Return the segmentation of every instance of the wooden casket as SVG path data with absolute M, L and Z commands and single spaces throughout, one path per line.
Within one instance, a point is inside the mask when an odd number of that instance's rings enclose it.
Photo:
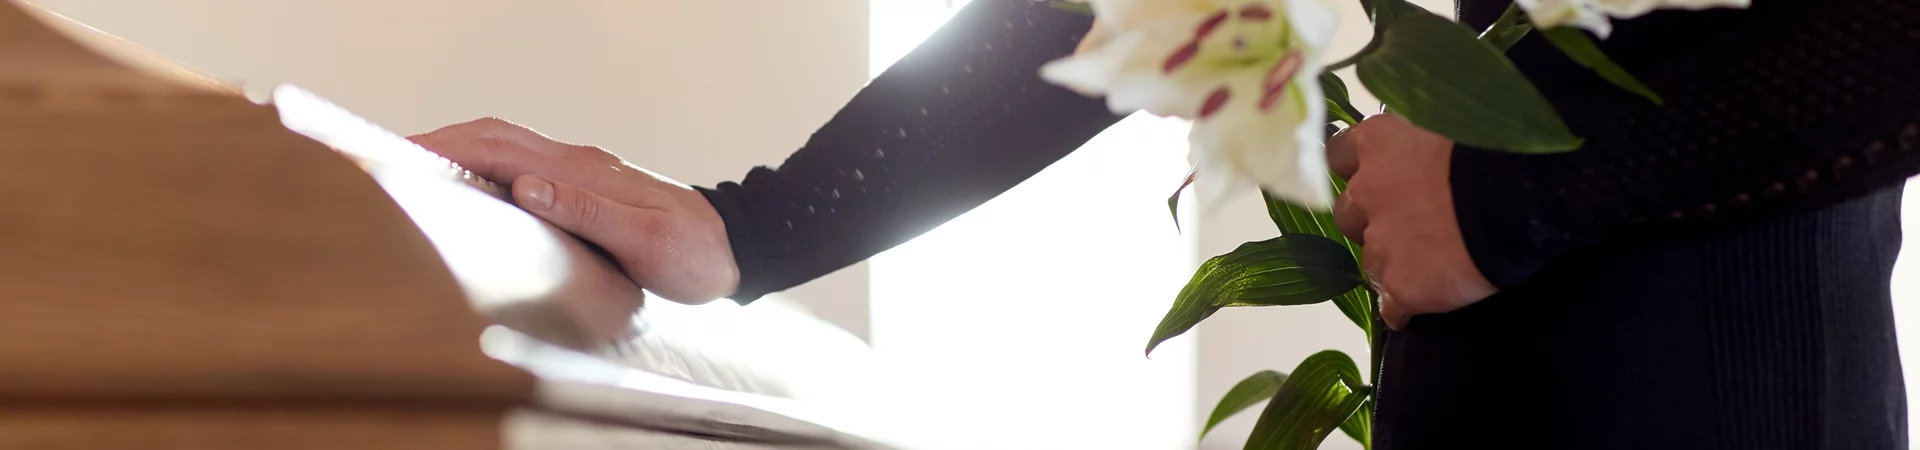
M 0 449 L 498 449 L 633 448 L 890 448 L 898 446 L 847 415 L 778 395 L 712 386 L 604 357 L 692 344 L 642 340 L 641 291 L 584 244 L 505 203 L 499 188 L 476 179 L 412 144 L 294 87 L 248 95 L 114 38 L 16 1 L 0 0 Z

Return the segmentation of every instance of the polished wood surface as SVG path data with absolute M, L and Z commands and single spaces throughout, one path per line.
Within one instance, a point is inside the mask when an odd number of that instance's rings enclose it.
M 354 450 L 361 449 L 472 450 L 499 448 L 500 414 L 487 411 L 432 411 L 410 410 L 387 411 L 335 408 L 222 409 L 221 408 L 160 410 L 136 409 L 58 409 L 21 412 L 0 411 L 0 449 L 64 450 L 129 449 L 162 450 L 256 449 L 261 450 Z
M 482 355 L 477 340 L 485 325 L 427 238 L 368 174 L 323 145 L 284 129 L 275 110 L 146 53 L 126 52 L 121 43 L 37 12 L 13 0 L 0 0 L 0 448 L 72 449 L 87 448 L 496 448 L 501 413 L 529 401 L 535 380 L 528 374 Z
M 134 94 L 149 98 L 172 95 L 217 94 L 237 94 L 233 88 L 175 63 L 160 55 L 16 0 L 0 0 L 0 56 L 9 63 L 0 65 L 0 85 L 7 86 L 9 96 L 28 94 L 37 96 L 65 92 L 68 88 L 111 92 L 124 101 Z
M 488 396 L 512 401 L 526 391 L 530 378 L 480 355 L 476 342 L 482 325 L 425 237 L 365 173 L 322 145 L 283 129 L 274 110 L 229 93 L 186 90 L 147 95 L 119 89 L 130 77 L 99 76 L 109 69 L 86 68 L 98 85 L 68 80 L 51 89 L 26 80 L 9 80 L 0 109 L 0 296 L 0 396 L 159 396 L 239 395 L 283 397 L 353 395 Z M 26 67 L 82 59 L 33 32 L 36 23 L 17 8 L 0 9 L 0 31 L 26 39 L 0 41 L 1 67 Z

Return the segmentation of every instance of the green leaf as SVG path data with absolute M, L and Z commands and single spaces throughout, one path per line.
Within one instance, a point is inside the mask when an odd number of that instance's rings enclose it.
M 1523 38 L 1533 30 L 1533 26 L 1529 24 L 1520 24 L 1499 33 L 1490 35 L 1486 34 L 1482 34 L 1482 40 L 1495 48 L 1503 51 L 1509 48 Z
M 1357 411 L 1339 426 L 1345 434 L 1362 444 L 1363 448 L 1370 449 L 1373 411 L 1369 404 L 1370 400 L 1361 403 Z
M 1524 23 L 1526 16 L 1523 10 L 1516 4 L 1511 4 L 1479 38 L 1494 48 L 1504 52 L 1526 35 L 1533 29 L 1531 24 Z
M 1360 0 L 1363 11 L 1367 11 L 1367 16 L 1373 23 L 1374 33 L 1365 46 L 1354 54 L 1324 67 L 1322 72 L 1330 72 L 1348 67 L 1354 64 L 1361 58 L 1376 51 L 1380 46 L 1382 34 L 1393 21 L 1399 17 L 1412 14 L 1430 14 L 1424 9 L 1405 0 Z
M 1351 104 L 1349 91 L 1343 80 L 1332 72 L 1323 72 L 1318 79 L 1328 103 L 1328 110 L 1333 117 L 1342 120 L 1351 126 L 1367 116 Z
M 1279 390 L 1281 383 L 1286 379 L 1286 375 L 1270 370 L 1265 370 L 1247 377 L 1230 389 L 1214 408 L 1199 437 L 1202 441 L 1211 429 L 1228 418 L 1249 407 L 1272 398 Z
M 1195 182 L 1197 174 L 1197 168 L 1194 168 L 1187 176 L 1182 183 L 1167 200 L 1168 207 L 1177 231 L 1181 231 L 1180 226 L 1178 212 L 1178 205 L 1180 196 L 1183 190 Z
M 1329 350 L 1312 355 L 1304 360 L 1282 384 L 1279 392 L 1266 406 L 1244 448 L 1250 450 L 1312 450 L 1353 415 L 1370 396 L 1364 387 L 1357 393 L 1348 386 L 1360 384 L 1360 374 L 1352 359 L 1342 352 Z
M 1263 241 L 1245 243 L 1232 251 L 1203 262 L 1154 331 L 1146 350 L 1148 354 L 1159 344 L 1188 330 L 1223 307 L 1297 305 L 1312 304 L 1328 300 L 1352 289 L 1361 283 L 1358 265 L 1340 244 L 1323 237 L 1306 234 L 1294 234 Z
M 1358 265 L 1361 260 L 1361 247 L 1340 232 L 1330 211 L 1315 211 L 1298 205 L 1285 202 L 1263 192 L 1268 214 L 1283 235 L 1303 233 L 1325 237 L 1342 245 Z M 1359 286 L 1333 299 L 1339 310 L 1357 326 L 1364 330 L 1370 330 L 1369 321 L 1375 306 L 1371 291 Z M 1335 197 L 1344 192 L 1347 184 L 1336 175 L 1328 174 Z
M 1641 82 L 1610 59 L 1586 34 L 1575 28 L 1563 27 L 1543 30 L 1542 35 L 1571 59 L 1583 66 L 1593 70 L 1604 79 L 1617 86 L 1646 98 L 1657 105 L 1664 105 L 1663 99 Z
M 1299 205 L 1285 202 L 1262 191 L 1269 217 L 1283 235 L 1302 233 L 1311 234 L 1327 238 L 1341 245 L 1354 260 L 1358 261 L 1361 256 L 1361 247 L 1341 233 L 1333 218 L 1332 211 L 1316 211 Z M 1332 193 L 1337 197 L 1343 193 L 1347 183 L 1336 175 L 1328 173 Z
M 1328 116 L 1331 119 L 1340 121 L 1350 126 L 1359 122 L 1359 119 L 1352 116 L 1342 109 L 1341 105 L 1332 98 L 1326 99 Z
M 1340 311 L 1366 333 L 1370 343 L 1373 333 L 1367 323 L 1376 305 L 1372 291 L 1364 287 L 1357 287 L 1347 292 L 1335 297 L 1333 301 Z
M 1523 153 L 1545 153 L 1571 151 L 1581 146 L 1582 140 L 1574 136 L 1549 103 L 1506 57 L 1489 45 L 1476 39 L 1474 33 L 1458 24 L 1435 15 L 1425 13 L 1400 16 L 1383 34 L 1380 49 L 1360 59 L 1356 72 L 1364 85 L 1394 112 L 1418 126 L 1475 147 Z
M 1402 17 L 1419 14 L 1432 15 L 1427 10 L 1406 0 L 1369 0 L 1362 6 L 1371 8 L 1370 16 L 1377 31 L 1393 23 Z
M 1059 10 L 1083 14 L 1089 16 L 1093 16 L 1094 14 L 1089 3 L 1072 2 L 1056 0 L 1049 2 L 1049 6 Z

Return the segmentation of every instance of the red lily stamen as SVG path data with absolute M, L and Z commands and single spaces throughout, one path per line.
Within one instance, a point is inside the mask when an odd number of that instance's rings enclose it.
M 1287 53 L 1269 72 L 1263 82 L 1263 94 L 1258 104 L 1260 112 L 1269 112 L 1278 102 L 1292 78 L 1296 75 L 1302 63 L 1302 55 L 1296 51 Z
M 1196 56 L 1199 49 L 1199 43 L 1196 41 L 1189 43 L 1177 50 L 1164 61 L 1163 66 L 1163 73 L 1169 74 L 1190 62 Z
M 1205 119 L 1218 112 L 1230 98 L 1230 90 L 1225 86 L 1220 86 L 1214 90 L 1208 95 L 1203 104 L 1198 116 L 1201 119 Z
M 1202 22 L 1195 32 L 1194 37 L 1196 41 L 1205 38 L 1217 29 L 1228 17 L 1228 12 L 1223 10 L 1212 15 Z
M 1200 43 L 1221 26 L 1229 18 L 1229 11 L 1223 10 L 1210 16 L 1196 28 L 1193 39 L 1170 55 L 1163 63 L 1163 73 L 1170 73 L 1182 67 L 1193 59 L 1198 53 Z
M 1261 22 L 1271 19 L 1273 15 L 1272 11 L 1263 5 L 1254 4 L 1242 7 L 1238 12 L 1240 18 L 1245 20 Z

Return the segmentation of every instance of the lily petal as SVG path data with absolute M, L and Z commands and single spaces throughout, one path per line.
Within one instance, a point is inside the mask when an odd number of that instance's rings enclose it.
M 1325 101 L 1314 76 L 1296 77 L 1295 85 L 1271 112 L 1261 113 L 1252 98 L 1228 105 L 1217 115 L 1195 123 L 1189 138 L 1194 149 L 1189 160 L 1199 167 L 1198 193 L 1203 205 L 1216 205 L 1233 199 L 1244 193 L 1249 185 L 1256 185 L 1267 192 L 1288 201 L 1319 210 L 1330 209 L 1332 201 L 1323 138 Z
M 1140 111 L 1195 120 L 1189 137 L 1191 161 L 1200 168 L 1196 188 L 1204 204 L 1213 207 L 1256 186 L 1288 201 L 1320 209 L 1331 207 L 1324 151 L 1325 100 L 1318 83 L 1319 59 L 1332 40 L 1338 19 L 1336 9 L 1324 0 L 1087 0 L 1096 14 L 1095 27 L 1073 55 L 1043 66 L 1042 78 L 1089 96 L 1104 96 L 1110 110 L 1121 115 Z
M 1604 12 L 1609 16 L 1617 18 L 1629 18 L 1641 16 L 1657 8 L 1688 10 L 1699 10 L 1724 7 L 1731 8 L 1749 8 L 1752 0 L 1593 0 L 1600 10 Z
M 1611 25 L 1607 16 L 1589 6 L 1588 0 L 1516 0 L 1516 4 L 1528 13 L 1529 21 L 1541 29 L 1553 28 L 1570 25 L 1585 29 L 1604 39 L 1610 35 Z
M 1162 68 L 1167 57 L 1184 45 L 1183 41 L 1168 37 L 1169 32 L 1162 30 L 1129 32 L 1111 37 L 1105 44 L 1090 51 L 1048 63 L 1041 68 L 1041 78 L 1087 96 L 1105 96 L 1110 110 L 1118 115 L 1144 110 L 1156 115 L 1192 118 L 1197 114 L 1198 104 L 1187 100 L 1192 97 L 1204 95 L 1219 83 L 1204 84 L 1208 80 L 1178 80 L 1164 75 Z
M 1336 7 L 1323 0 L 1291 0 L 1286 2 L 1286 13 L 1295 35 L 1305 41 L 1305 47 L 1316 51 L 1308 61 L 1317 61 L 1318 52 L 1329 47 L 1336 33 L 1339 20 L 1338 11 Z
M 1542 29 L 1571 25 L 1589 30 L 1604 40 L 1611 32 L 1611 20 L 1638 17 L 1659 9 L 1699 10 L 1713 8 L 1749 8 L 1752 0 L 1516 0 L 1516 4 L 1526 11 L 1531 22 Z

